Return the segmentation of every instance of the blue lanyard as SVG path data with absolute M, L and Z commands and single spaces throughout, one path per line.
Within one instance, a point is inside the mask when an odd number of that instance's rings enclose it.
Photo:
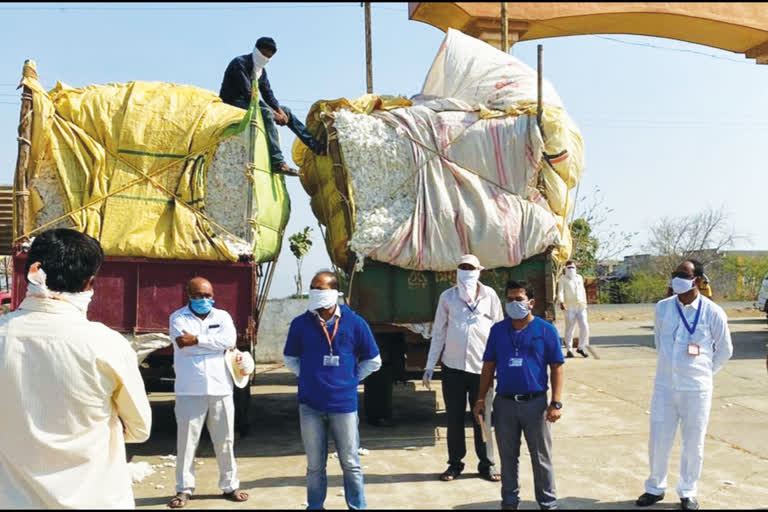
M 680 306 L 678 299 L 675 302 L 679 315 L 683 322 L 686 329 L 690 335 L 693 335 L 695 331 L 700 318 L 703 300 L 699 297 L 699 303 L 694 320 L 692 327 L 688 322 Z
M 518 338 L 523 336 L 521 332 L 515 333 L 514 328 L 510 325 L 509 331 L 512 349 L 513 347 L 515 351 L 515 356 L 519 356 L 519 349 L 522 348 Z

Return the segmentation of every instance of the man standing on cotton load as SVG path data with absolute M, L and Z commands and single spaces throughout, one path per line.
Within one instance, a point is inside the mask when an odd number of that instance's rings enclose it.
M 476 256 L 469 254 L 462 256 L 457 269 L 457 284 L 440 295 L 433 326 L 432 338 L 423 380 L 425 387 L 429 389 L 435 366 L 441 354 L 442 390 L 446 409 L 449 467 L 439 478 L 444 481 L 451 481 L 458 477 L 464 469 L 463 459 L 466 454 L 464 425 L 468 399 L 471 407 L 478 398 L 483 355 L 490 330 L 495 323 L 504 319 L 499 297 L 493 289 L 478 282 L 482 268 Z M 478 471 L 482 477 L 491 481 L 499 481 L 500 477 L 496 468 L 493 456 L 493 446 L 491 438 L 484 441 L 481 424 L 473 421 L 475 451 L 478 458 Z M 487 398 L 490 404 L 492 395 Z
M 281 106 L 275 96 L 270 84 L 265 67 L 277 51 L 276 42 L 271 37 L 260 37 L 251 53 L 239 56 L 233 59 L 226 68 L 220 91 L 220 97 L 223 102 L 247 110 L 250 104 L 252 92 L 251 85 L 253 80 L 257 80 L 260 96 L 259 103 L 266 133 L 272 172 L 293 176 L 299 176 L 298 171 L 289 167 L 280 148 L 278 131 L 275 125 L 286 126 L 313 152 L 320 155 L 325 154 L 325 146 L 315 138 L 287 107 Z
M 589 346 L 589 329 L 587 315 L 587 300 L 583 277 L 577 273 L 575 262 L 571 260 L 565 264 L 565 274 L 558 279 L 558 293 L 557 297 L 560 308 L 565 314 L 566 325 L 565 340 L 567 350 L 566 357 L 573 358 L 573 338 L 576 325 L 579 325 L 579 347 L 576 351 L 584 357 L 589 357 L 584 349 Z
M 327 478 L 328 436 L 333 438 L 343 472 L 344 494 L 349 509 L 362 509 L 366 507 L 363 475 L 359 460 L 358 401 L 358 384 L 382 366 L 379 351 L 371 330 L 366 321 L 347 306 L 338 304 L 338 283 L 335 273 L 321 270 L 313 278 L 310 285 L 308 310 L 291 322 L 284 350 L 285 365 L 298 377 L 298 398 L 301 434 L 307 458 L 307 503 L 310 510 L 323 508 L 327 492 Z
M 700 507 L 696 499 L 697 482 L 701 475 L 704 443 L 712 401 L 713 375 L 722 369 L 733 353 L 732 341 L 727 323 L 727 316 L 722 308 L 701 294 L 696 284 L 696 278 L 704 273 L 700 263 L 686 260 L 673 272 L 671 284 L 674 295 L 658 302 L 655 311 L 654 342 L 658 353 L 656 374 L 650 412 L 649 462 L 651 474 L 645 484 L 645 492 L 636 501 L 637 506 L 649 506 L 663 499 L 667 485 L 668 461 L 679 424 L 682 437 L 680 473 L 677 488 L 682 510 L 695 510 Z

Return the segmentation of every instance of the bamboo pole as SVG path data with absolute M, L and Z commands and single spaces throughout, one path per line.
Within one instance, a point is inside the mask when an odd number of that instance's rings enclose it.
M 542 61 L 543 45 L 539 44 L 537 47 L 537 123 L 543 137 L 542 122 L 542 86 L 543 78 Z
M 501 50 L 508 54 L 509 51 L 509 34 L 508 30 L 507 7 L 507 2 L 501 2 L 501 12 L 500 16 L 501 26 Z
M 33 105 L 32 92 L 27 86 L 23 86 L 22 92 L 20 118 L 18 130 L 18 146 L 17 161 L 15 171 L 13 195 L 14 214 L 13 233 L 14 240 L 28 232 L 28 206 L 29 192 L 27 188 L 27 182 L 31 150 L 32 116 Z M 34 62 L 28 59 L 24 62 L 23 75 L 36 74 Z
M 370 2 L 364 2 L 365 18 L 365 37 L 366 59 L 366 87 L 369 94 L 373 93 L 372 64 L 372 55 L 371 32 L 371 6 Z

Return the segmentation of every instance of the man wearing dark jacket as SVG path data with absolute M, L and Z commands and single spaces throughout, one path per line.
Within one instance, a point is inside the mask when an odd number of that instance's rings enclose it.
M 267 36 L 258 39 L 252 53 L 239 56 L 233 59 L 226 68 L 220 91 L 220 96 L 223 102 L 247 110 L 250 104 L 252 80 L 258 80 L 260 98 L 259 102 L 266 132 L 268 136 L 268 145 L 273 172 L 296 176 L 300 174 L 288 166 L 280 148 L 277 129 L 275 125 L 286 126 L 306 145 L 316 154 L 325 154 L 325 147 L 310 134 L 306 128 L 292 113 L 288 108 L 280 105 L 273 92 L 264 66 L 277 51 L 275 41 Z

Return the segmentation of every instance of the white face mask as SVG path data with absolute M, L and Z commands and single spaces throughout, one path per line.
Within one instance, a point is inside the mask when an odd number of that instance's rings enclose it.
M 566 267 L 565 272 L 567 277 L 572 279 L 573 278 L 576 276 L 577 272 L 575 267 Z
M 30 268 L 27 277 L 29 281 L 27 292 L 28 295 L 43 298 L 49 298 L 63 301 L 72 304 L 84 314 L 86 313 L 95 291 L 91 290 L 76 293 L 52 291 L 47 288 L 47 277 L 43 269 L 37 264 L 33 264 Z
M 459 294 L 461 299 L 468 303 L 472 303 L 475 301 L 477 293 L 477 287 L 481 270 L 467 270 L 457 269 L 457 283 Z
M 252 54 L 253 64 L 252 80 L 257 80 L 260 78 L 263 69 L 269 61 L 270 59 L 262 54 L 258 48 L 254 47 Z
M 338 290 L 332 289 L 310 289 L 309 292 L 308 311 L 314 311 L 320 309 L 328 309 L 337 304 L 338 300 Z
M 515 320 L 520 320 L 524 319 L 529 315 L 530 311 L 530 301 L 511 301 L 506 304 L 505 309 L 509 317 Z
M 695 279 L 686 279 L 678 277 L 674 277 L 671 281 L 670 285 L 671 285 L 674 294 L 682 294 L 688 292 L 694 288 Z

